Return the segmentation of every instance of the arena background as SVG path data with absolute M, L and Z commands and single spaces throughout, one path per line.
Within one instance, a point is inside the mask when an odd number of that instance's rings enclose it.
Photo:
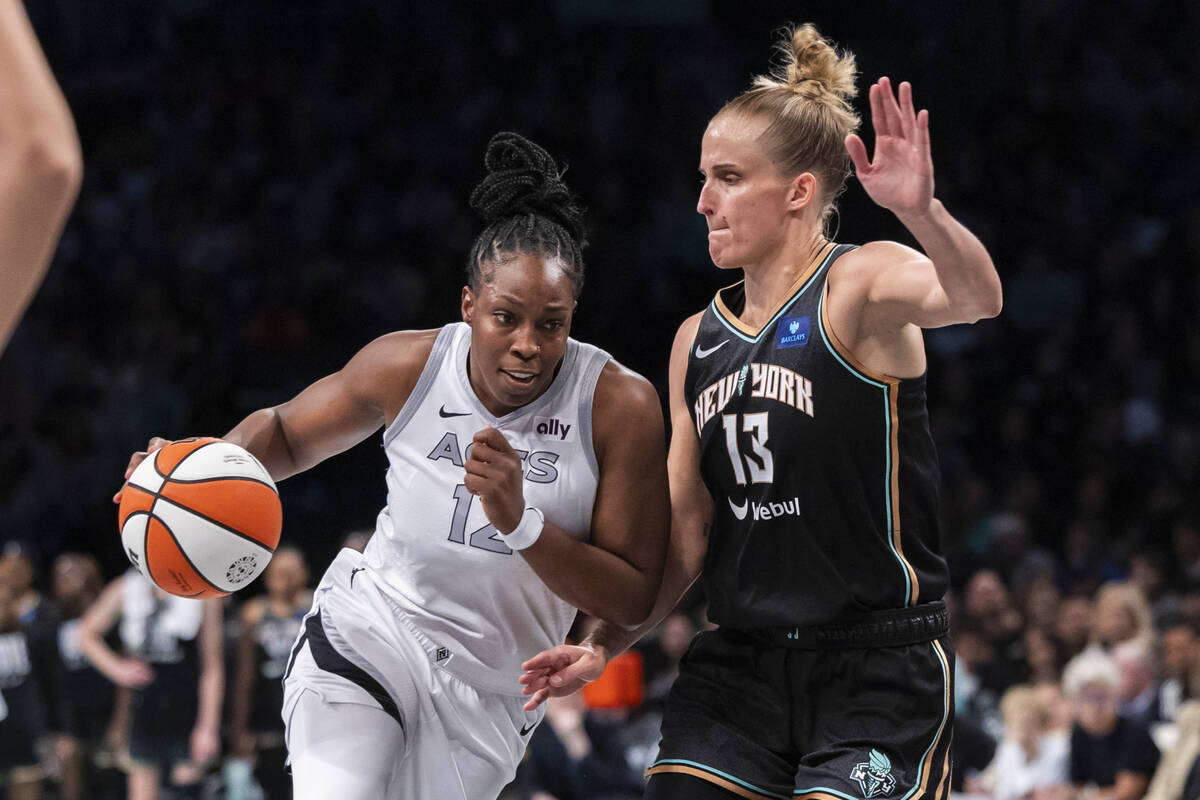
M 703 220 L 695 211 L 699 138 L 710 115 L 765 67 L 778 25 L 807 20 L 859 56 L 861 88 L 881 74 L 913 82 L 918 106 L 930 109 L 938 196 L 989 246 L 1005 284 L 1006 308 L 998 320 L 928 333 L 931 409 L 944 469 L 944 543 L 959 581 L 983 562 L 1005 569 L 1033 547 L 1044 547 L 1072 574 L 1121 575 L 1127 555 L 1149 547 L 1177 572 L 1189 562 L 1177 547 L 1194 511 L 1200 456 L 1200 213 L 1197 123 L 1200 118 L 1200 4 L 1189 2 L 767 2 L 572 0 L 527 3 L 40 0 L 28 8 L 78 123 L 87 167 L 83 189 L 47 280 L 0 365 L 0 540 L 26 542 L 43 565 L 67 548 L 94 552 L 112 576 L 123 568 L 111 499 L 129 455 L 151 436 L 219 435 L 255 408 L 283 401 L 386 330 L 436 326 L 456 318 L 465 254 L 477 226 L 465 198 L 482 173 L 482 147 L 493 132 L 507 128 L 531 136 L 569 164 L 568 181 L 590 210 L 587 282 L 573 332 L 652 378 L 665 396 L 666 357 L 676 325 L 728 282 L 707 259 Z M 286 538 L 309 551 L 318 574 L 345 532 L 370 526 L 384 499 L 383 457 L 375 439 L 283 485 Z M 839 240 L 912 239 L 852 181 L 840 205 Z

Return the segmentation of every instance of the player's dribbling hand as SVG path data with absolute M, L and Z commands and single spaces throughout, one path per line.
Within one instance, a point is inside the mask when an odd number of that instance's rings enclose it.
M 152 453 L 171 443 L 171 441 L 160 437 L 153 437 L 150 440 L 145 451 L 140 451 L 136 452 L 131 456 L 126 470 L 124 474 L 124 479 L 126 483 L 136 468 Z M 113 498 L 113 502 L 119 504 L 124 490 L 124 484 L 121 489 L 117 491 Z
M 540 653 L 521 664 L 524 672 L 518 680 L 523 686 L 522 694 L 531 697 L 524 707 L 526 711 L 532 711 L 549 698 L 566 696 L 581 689 L 587 684 L 599 678 L 603 673 L 608 661 L 604 648 L 589 644 L 579 645 L 560 645 Z
M 874 202 L 900 216 L 921 214 L 927 211 L 933 199 L 934 183 L 927 110 L 915 111 L 910 83 L 902 82 L 898 87 L 898 103 L 889 79 L 883 76 L 869 90 L 872 123 L 875 135 L 874 159 L 869 161 L 864 143 L 857 134 L 849 134 L 845 140 L 845 146 L 853 162 L 857 178 Z
M 471 493 L 479 497 L 488 521 L 503 534 L 507 534 L 517 527 L 525 511 L 523 492 L 523 468 L 520 456 L 513 449 L 501 432 L 489 425 L 475 434 L 469 456 L 465 465 L 466 475 L 463 483 Z

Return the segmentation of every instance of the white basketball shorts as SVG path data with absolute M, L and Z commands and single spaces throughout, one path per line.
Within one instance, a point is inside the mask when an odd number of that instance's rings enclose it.
M 341 800 L 376 800 L 380 797 L 431 800 L 494 798 L 513 777 L 532 731 L 544 714 L 544 706 L 532 713 L 522 710 L 526 699 L 478 689 L 439 667 L 379 589 L 361 554 L 344 548 L 331 564 L 314 595 L 313 607 L 301 627 L 285 677 L 284 719 L 297 799 L 337 797 Z

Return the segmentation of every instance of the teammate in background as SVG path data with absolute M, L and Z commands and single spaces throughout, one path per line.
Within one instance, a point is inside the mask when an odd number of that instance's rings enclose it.
M 60 615 L 55 603 L 36 589 L 39 568 L 35 565 L 35 551 L 27 545 L 13 540 L 5 544 L 0 562 L 0 579 L 11 594 L 21 634 L 25 640 L 27 650 L 35 661 L 36 680 L 31 682 L 39 696 L 36 705 L 42 740 L 38 742 L 39 751 L 48 756 L 53 751 L 52 760 L 45 761 L 50 773 L 56 776 L 58 771 L 55 765 L 66 761 L 70 749 L 67 735 L 68 706 L 63 695 L 63 672 L 60 662 L 54 656 Z
M 485 158 L 488 174 L 471 195 L 471 205 L 487 222 L 470 253 L 459 322 L 437 330 L 393 332 L 365 346 L 342 370 L 315 383 L 289 402 L 253 413 L 224 437 L 257 455 L 277 482 L 312 466 L 383 429 L 389 498 L 363 554 L 342 548 L 317 588 L 285 678 L 284 716 L 296 798 L 494 798 L 511 778 L 542 712 L 526 713 L 519 680 L 523 660 L 563 640 L 578 609 L 620 625 L 639 625 L 650 613 L 659 584 L 669 525 L 663 422 L 657 394 L 649 383 L 598 349 L 568 337 L 583 278 L 583 219 L 550 155 L 516 134 L 500 133 L 490 141 Z M 148 453 L 166 442 L 153 438 Z M 130 471 L 146 455 L 132 457 Z
M 283 703 L 282 679 L 305 613 L 311 605 L 312 593 L 308 588 L 309 572 L 303 554 L 293 547 L 281 547 L 274 554 L 264 573 L 266 595 L 252 598 L 243 605 L 232 701 L 232 747 L 239 758 L 255 760 L 254 776 L 268 800 L 291 797 L 290 779 L 285 768 L 286 754 L 283 723 L 280 713 Z
M 1001 284 L 985 247 L 935 199 L 927 112 L 914 110 L 911 87 L 881 78 L 869 91 L 876 143 L 873 161 L 856 133 L 854 56 L 837 52 L 810 24 L 790 29 L 779 45 L 784 64 L 727 104 L 711 120 L 701 142 L 699 211 L 707 219 L 709 252 L 718 268 L 743 268 L 745 279 L 719 292 L 708 309 L 683 322 L 670 360 L 672 542 L 658 603 L 648 623 L 634 632 L 604 624 L 581 647 L 559 647 L 526 662 L 527 708 L 597 677 L 604 665 L 668 612 L 699 574 L 718 630 L 697 635 L 667 702 L 658 760 L 650 767 L 649 798 L 947 796 L 953 668 L 942 597 L 949 579 L 937 532 L 938 465 L 927 420 L 922 329 L 975 321 L 1001 311 Z M 925 251 L 882 240 L 856 248 L 829 241 L 827 222 L 852 164 L 872 200 L 895 213 Z
M 47 733 L 46 686 L 42 683 L 53 674 L 53 652 L 42 646 L 38 639 L 30 635 L 20 620 L 17 593 L 6 580 L 0 579 L 0 783 L 11 800 L 36 800 L 42 796 L 41 784 L 44 773 L 35 745 Z
M 43 277 L 60 233 L 76 197 L 82 178 L 82 158 L 72 116 L 40 49 L 20 0 L 0 0 L 0 354 Z
M 204 767 L 218 754 L 220 711 L 224 680 L 220 600 L 197 601 L 166 594 L 133 569 L 109 584 L 85 614 L 78 632 L 83 650 L 96 668 L 115 684 L 132 690 L 130 716 L 128 797 L 132 800 L 156 800 L 167 767 L 166 779 L 172 787 L 172 798 L 199 798 Z M 105 636 L 118 623 L 124 654 L 118 654 L 106 643 Z
M 57 636 L 58 655 L 62 666 L 61 702 L 67 709 L 69 742 L 62 752 L 63 772 L 61 793 L 64 800 L 108 800 L 125 794 L 123 777 L 114 767 L 113 755 L 118 735 L 115 730 L 115 691 L 112 683 L 94 668 L 83 651 L 79 631 L 83 614 L 97 599 L 104 587 L 98 562 L 93 556 L 77 553 L 64 553 L 55 560 L 53 570 L 53 597 L 59 613 Z M 110 634 L 110 646 L 115 645 Z

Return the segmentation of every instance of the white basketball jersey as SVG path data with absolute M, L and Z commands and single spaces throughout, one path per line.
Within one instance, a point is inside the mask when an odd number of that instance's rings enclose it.
M 477 686 L 517 696 L 521 663 L 540 651 L 562 643 L 577 611 L 548 589 L 520 555 L 506 547 L 488 521 L 481 504 L 464 486 L 465 464 L 474 434 L 489 424 L 502 433 L 524 461 L 524 505 L 538 507 L 547 519 L 580 540 L 588 540 L 599 471 L 592 444 L 591 412 L 595 384 L 610 356 L 598 348 L 570 339 L 559 373 L 537 400 L 498 419 L 484 407 L 469 384 L 467 360 L 472 329 L 462 322 L 443 327 L 410 398 L 382 437 L 388 460 L 388 500 L 365 552 L 366 562 L 403 619 L 432 644 L 437 664 Z

